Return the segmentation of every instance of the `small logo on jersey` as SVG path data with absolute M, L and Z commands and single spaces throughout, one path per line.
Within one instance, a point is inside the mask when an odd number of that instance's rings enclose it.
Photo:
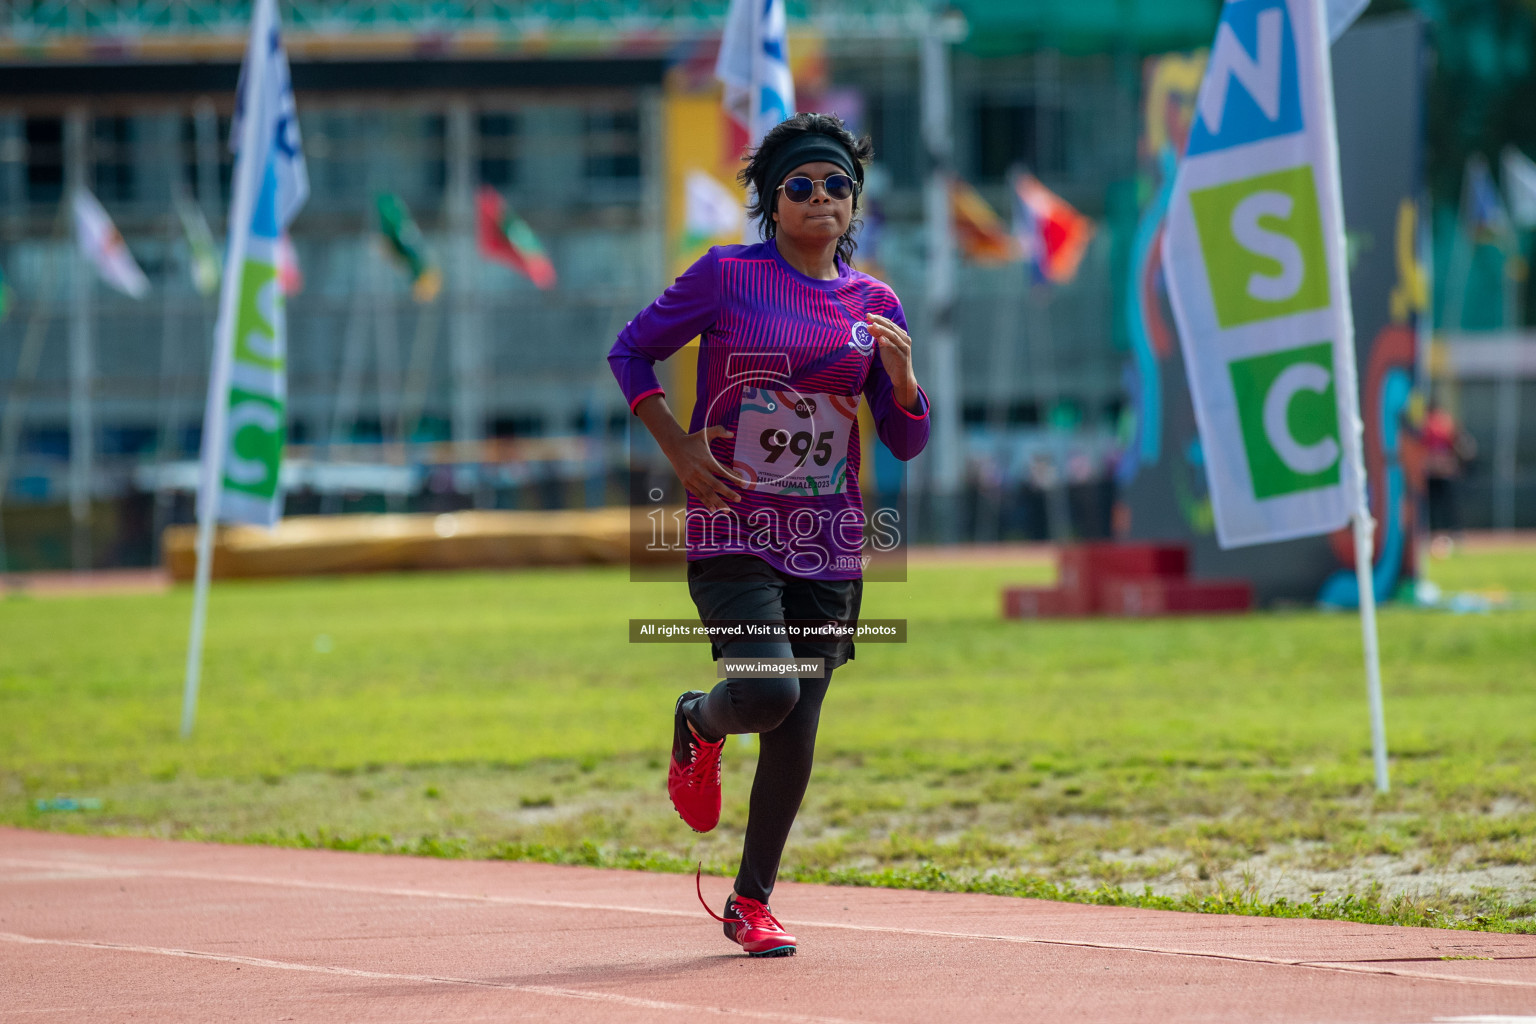
M 816 403 L 813 399 L 806 397 L 802 397 L 795 402 L 794 409 L 795 413 L 801 418 L 809 418 L 813 417 L 817 409 Z
M 853 324 L 851 330 L 851 338 L 849 344 L 861 353 L 869 353 L 875 347 L 876 341 L 866 322 L 858 321 Z

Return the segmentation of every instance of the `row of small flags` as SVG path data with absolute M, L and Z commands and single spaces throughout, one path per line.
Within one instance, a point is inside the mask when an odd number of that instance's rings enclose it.
M 1501 156 L 1503 191 L 1494 182 L 1487 160 L 1480 154 L 1474 154 L 1467 163 L 1464 181 L 1462 219 L 1474 240 L 1501 243 L 1510 237 L 1514 230 L 1536 228 L 1536 162 L 1511 145 L 1505 148 Z
M 1027 173 L 1014 179 L 1014 220 L 1011 230 L 971 185 L 957 178 L 951 186 L 951 209 L 959 248 L 966 258 L 983 264 L 1026 263 L 1038 283 L 1063 284 L 1073 279 L 1095 231 L 1094 223 Z M 477 248 L 483 258 L 511 267 L 544 290 L 557 284 L 555 268 L 537 235 L 494 188 L 482 187 L 477 194 Z M 74 194 L 73 210 L 79 249 L 108 285 L 128 296 L 142 299 L 150 285 L 105 210 L 90 192 L 82 189 Z M 413 298 L 423 303 L 435 300 L 442 287 L 442 271 L 402 198 L 387 192 L 376 197 L 378 232 L 387 251 L 409 276 Z M 211 296 L 217 289 L 222 267 L 214 237 L 198 206 L 184 199 L 174 204 L 189 249 L 191 278 L 199 293 Z M 738 229 L 742 219 L 738 200 L 722 187 L 703 191 L 691 180 L 688 196 L 690 230 L 706 237 Z M 302 277 L 290 237 L 285 232 L 278 247 L 279 282 L 286 296 L 302 291 Z M 0 312 L 5 308 L 4 283 L 0 276 Z M 724 224 L 720 210 L 728 210 L 730 225 Z
M 1029 174 L 1014 178 L 1014 220 L 1010 229 L 971 184 L 957 178 L 950 187 L 951 210 L 958 245 L 965 258 L 983 264 L 1026 263 L 1036 283 L 1063 284 L 1074 279 L 1096 225 Z M 1503 191 L 1495 183 L 1486 160 L 1474 157 L 1467 166 L 1463 219 L 1474 238 L 1500 240 L 1515 228 L 1536 228 L 1536 162 L 1511 146 L 1502 154 Z M 541 289 L 552 289 L 558 281 L 552 262 L 536 234 L 495 189 L 482 186 L 477 195 L 477 248 L 482 257 L 520 272 Z M 92 193 L 82 189 L 73 193 L 72 212 L 78 247 L 106 284 L 129 297 L 144 298 L 150 285 L 104 208 Z M 413 297 L 419 302 L 433 302 L 441 290 L 442 273 L 422 233 L 399 196 L 386 193 L 376 199 L 378 227 L 384 246 L 410 277 Z M 174 204 L 190 252 L 190 273 L 198 293 L 211 296 L 217 289 L 222 267 L 215 239 L 198 206 L 182 198 Z M 706 237 L 727 233 L 741 224 L 739 204 L 725 188 L 704 189 L 690 180 L 688 193 L 689 231 Z M 303 280 L 291 239 L 285 232 L 278 246 L 278 276 L 284 295 L 301 292 Z M 11 289 L 0 271 L 0 318 L 10 307 Z M 730 225 L 722 223 L 722 210 L 729 211 Z
M 493 188 L 482 187 L 477 196 L 477 247 L 482 257 L 522 273 L 541 289 L 552 289 L 558 281 L 552 262 L 536 234 Z M 143 299 L 151 286 L 106 210 L 89 190 L 79 189 L 72 194 L 70 206 L 79 252 L 109 287 L 131 298 Z M 410 278 L 413 297 L 419 302 L 432 302 L 441 291 L 442 275 L 434 255 L 402 199 L 386 192 L 376 199 L 377 226 L 383 245 Z M 189 272 L 197 293 L 207 296 L 217 292 L 222 272 L 220 251 L 201 208 L 183 197 L 173 203 L 189 251 Z M 278 282 L 285 296 L 302 292 L 303 279 L 291 237 L 283 232 L 277 248 Z M 0 319 L 11 306 L 11 288 L 0 270 Z
M 522 274 L 542 290 L 553 289 L 557 283 L 556 271 L 540 240 L 529 226 L 494 189 L 483 185 L 476 194 L 477 248 L 484 259 L 505 265 Z M 412 218 L 403 200 L 393 194 L 381 194 L 376 203 L 381 236 L 388 251 L 410 277 L 413 297 L 419 302 L 432 302 L 441 291 L 442 275 L 421 231 Z
M 996 265 L 1023 261 L 1036 283 L 1059 285 L 1073 280 L 1096 229 L 1092 220 L 1083 215 L 1030 174 L 1018 174 L 1012 181 L 1014 215 L 1011 230 L 973 186 L 957 178 L 950 184 L 950 202 L 957 243 L 962 255 L 975 262 Z
M 973 186 L 957 178 L 950 186 L 951 214 L 959 250 L 966 259 L 981 264 L 997 265 L 1024 262 L 1036 283 L 1059 285 L 1073 280 L 1096 229 L 1093 222 L 1031 176 L 1022 174 L 1014 180 L 1014 222 L 1010 229 Z M 704 171 L 693 171 L 686 177 L 684 231 L 679 245 L 686 253 L 709 240 L 740 235 L 744 221 L 742 205 L 738 196 Z M 867 209 L 863 241 L 878 231 L 878 213 Z
M 1013 179 L 1014 218 L 1011 230 L 972 185 L 957 179 L 951 185 L 951 208 L 958 246 L 966 258 L 981 264 L 1003 264 L 1022 261 L 1029 265 L 1036 283 L 1064 284 L 1074 278 L 1096 225 L 1030 175 L 1021 173 Z M 1536 228 L 1536 162 L 1514 147 L 1506 147 L 1501 156 L 1502 189 L 1495 183 L 1487 160 L 1475 154 L 1467 164 L 1462 209 L 1463 222 L 1473 239 L 1500 244 L 1516 230 Z

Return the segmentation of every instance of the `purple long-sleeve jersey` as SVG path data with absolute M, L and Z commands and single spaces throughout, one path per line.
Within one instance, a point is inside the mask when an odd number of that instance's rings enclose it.
M 923 450 L 929 435 L 928 397 L 919 390 L 920 415 L 900 406 L 864 317 L 873 312 L 906 327 L 902 307 L 889 286 L 840 262 L 836 280 L 814 280 L 788 265 L 772 240 L 764 243 L 713 247 L 621 331 L 607 358 L 632 410 L 644 397 L 663 392 L 653 367 L 698 336 L 701 341 L 691 432 L 721 424 L 735 436 L 712 439 L 711 450 L 740 499 L 725 512 L 707 510 L 691 493 L 688 497 L 686 541 L 689 560 L 734 553 L 754 554 L 791 575 L 822 579 L 859 579 L 866 532 L 891 534 L 899 524 L 867 520 L 858 483 L 861 447 L 857 414 L 861 395 L 868 400 L 879 438 L 899 459 L 909 460 Z

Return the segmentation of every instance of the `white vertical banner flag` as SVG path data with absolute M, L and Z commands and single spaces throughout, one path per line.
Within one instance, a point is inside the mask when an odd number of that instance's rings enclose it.
M 236 155 L 226 258 L 215 331 L 213 367 L 205 413 L 199 484 L 196 578 L 184 689 L 181 735 L 191 736 L 196 713 L 216 520 L 221 518 L 272 526 L 281 516 L 280 467 L 285 436 L 286 362 L 285 296 L 279 282 L 279 255 L 282 233 L 309 195 L 287 57 L 283 49 L 276 0 L 254 0 L 249 41 L 242 68 L 230 141 Z
M 1388 766 L 1371 566 L 1374 528 L 1367 500 L 1328 30 L 1329 0 L 1226 0 L 1197 100 L 1187 150 L 1177 173 L 1162 246 L 1165 277 L 1181 342 L 1201 440 L 1219 543 L 1231 547 L 1332 532 L 1352 520 L 1377 791 L 1388 790 Z
M 716 64 L 716 76 L 725 86 L 724 104 L 728 113 L 748 131 L 750 145 L 756 145 L 770 129 L 796 112 L 794 85 L 788 61 L 787 22 L 784 0 L 732 0 Z
M 216 326 L 214 371 L 210 384 L 203 442 L 199 516 L 271 526 L 280 518 L 283 497 L 279 481 L 286 420 L 286 304 L 279 278 L 279 240 L 308 195 L 308 178 L 302 152 L 288 62 L 283 49 L 275 0 L 256 0 L 252 31 L 241 74 L 231 138 L 237 166 L 231 212 L 227 267 Z
M 1186 362 L 1220 545 L 1234 547 L 1319 534 L 1344 526 L 1363 501 L 1363 473 L 1351 455 L 1360 435 L 1353 329 L 1345 263 L 1343 219 L 1326 26 L 1319 22 L 1323 0 L 1227 0 L 1198 97 L 1186 155 L 1179 168 L 1162 247 L 1165 276 Z
M 88 190 L 81 188 L 72 193 L 71 204 L 78 246 L 83 257 L 93 265 L 102 279 L 114 289 L 135 299 L 142 299 L 150 290 L 149 282 L 129 251 L 121 235 L 96 197 Z

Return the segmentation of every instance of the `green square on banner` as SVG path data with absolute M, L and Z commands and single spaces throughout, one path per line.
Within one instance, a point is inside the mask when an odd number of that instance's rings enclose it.
M 1191 192 L 1190 200 L 1219 325 L 1228 328 L 1304 311 L 1326 308 L 1331 301 L 1325 245 L 1312 167 L 1304 165 Z
M 1333 367 L 1333 344 L 1324 342 L 1230 362 L 1229 369 L 1237 402 L 1243 442 L 1256 499 L 1265 499 L 1335 485 L 1340 481 L 1340 432 Z
M 283 355 L 278 346 L 278 324 L 282 324 L 282 307 L 284 301 L 278 281 L 275 264 L 247 258 L 241 278 L 235 332 L 234 361 L 272 370 L 283 370 Z
M 228 445 L 224 468 L 226 489 L 268 499 L 277 493 L 282 452 L 285 440 L 285 421 L 283 404 L 275 399 L 233 387 L 230 392 L 228 419 Z

